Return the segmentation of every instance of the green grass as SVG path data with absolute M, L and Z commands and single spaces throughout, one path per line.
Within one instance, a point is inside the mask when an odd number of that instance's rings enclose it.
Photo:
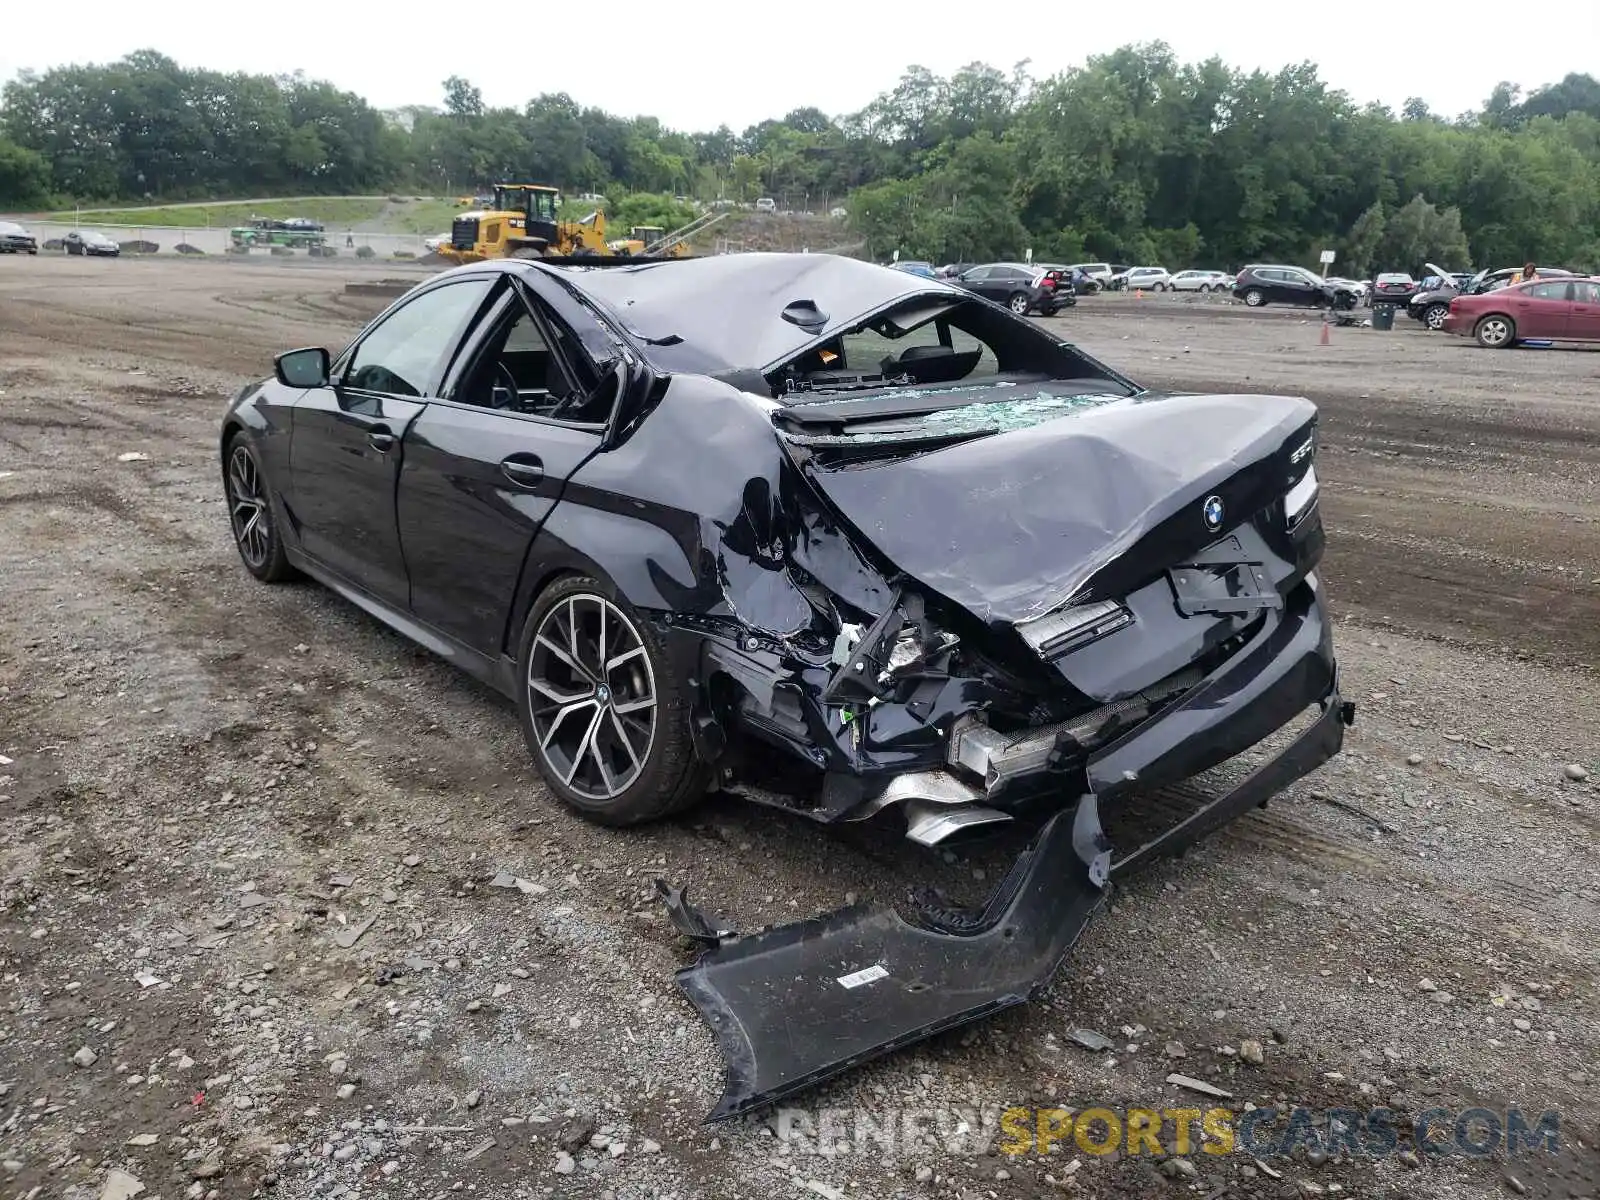
M 428 235 L 449 233 L 454 215 L 467 210 L 457 206 L 454 201 L 443 199 L 426 199 L 421 201 L 411 200 L 406 205 L 389 205 L 383 224 L 382 232 L 405 233 Z
M 52 214 L 58 219 L 71 219 L 79 215 L 84 223 L 105 224 L 130 224 L 195 228 L 215 227 L 228 228 L 245 223 L 253 216 L 273 218 L 305 217 L 322 222 L 334 231 L 375 222 L 388 207 L 401 210 L 402 206 L 390 206 L 385 200 L 343 197 L 308 197 L 300 200 L 219 203 L 196 206 L 172 206 L 153 208 L 82 210 L 81 215 L 72 210 Z M 413 201 L 404 208 L 424 205 Z

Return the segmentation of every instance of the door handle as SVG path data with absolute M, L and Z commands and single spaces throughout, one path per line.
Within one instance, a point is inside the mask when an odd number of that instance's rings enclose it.
M 368 433 L 368 443 L 380 453 L 386 453 L 393 448 L 396 441 L 395 436 L 385 428 L 380 426 L 373 429 Z
M 516 455 L 503 460 L 500 465 L 503 474 L 515 485 L 526 488 L 537 487 L 543 480 L 545 474 L 541 459 L 532 455 Z

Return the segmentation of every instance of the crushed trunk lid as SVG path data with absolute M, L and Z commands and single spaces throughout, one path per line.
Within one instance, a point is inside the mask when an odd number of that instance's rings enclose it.
M 899 569 L 986 622 L 1017 622 L 1042 615 L 1075 598 L 1098 571 L 1131 551 L 1150 557 L 1148 574 L 1157 574 L 1185 551 L 1170 544 L 1171 521 L 1192 508 L 1194 536 L 1214 541 L 1201 508 L 1210 495 L 1221 494 L 1229 527 L 1283 492 L 1293 480 L 1280 477 L 1281 456 L 1291 437 L 1304 435 L 1316 412 L 1305 398 L 1252 395 L 1143 395 L 1043 408 L 1018 427 L 999 420 L 1001 431 L 984 436 L 933 413 L 924 424 L 927 431 L 967 432 L 967 439 L 926 451 L 831 465 L 815 455 L 803 464 L 807 474 L 838 511 Z

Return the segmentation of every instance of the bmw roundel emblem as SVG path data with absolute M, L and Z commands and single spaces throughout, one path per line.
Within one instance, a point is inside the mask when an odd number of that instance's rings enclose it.
M 1213 532 L 1221 529 L 1225 515 L 1225 507 L 1220 495 L 1211 495 L 1204 502 L 1202 508 L 1202 514 L 1206 527 Z

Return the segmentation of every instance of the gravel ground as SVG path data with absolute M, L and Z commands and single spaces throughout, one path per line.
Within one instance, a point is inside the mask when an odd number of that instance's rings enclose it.
M 1486 352 L 1419 329 L 1321 331 L 1301 314 L 1174 297 L 1093 297 L 1050 325 L 1152 386 L 1303 393 L 1321 404 L 1329 581 L 1346 690 L 1361 712 L 1340 759 L 1205 845 L 1130 882 L 1087 931 L 1044 1001 L 856 1072 L 784 1113 L 710 1128 L 700 1122 L 721 1091 L 721 1060 L 671 975 L 689 956 L 651 900 L 651 880 L 665 875 L 747 929 L 825 911 L 851 896 L 891 901 L 930 876 L 977 896 L 1005 866 L 1004 844 L 935 860 L 884 825 L 838 834 L 724 799 L 649 830 L 602 831 L 557 808 L 537 782 L 505 703 L 314 584 L 265 589 L 247 577 L 229 544 L 214 443 L 223 398 L 285 347 L 347 339 L 376 303 L 343 294 L 351 265 L 14 259 L 0 261 L 0 965 L 0 1193 L 21 1197 L 391 1196 L 847 1197 L 1597 1196 L 1597 812 L 1600 771 L 1600 605 L 1600 357 L 1581 351 Z M 1498 1158 L 1192 1155 L 999 1154 L 994 1121 L 1010 1105 L 1170 1107 L 1196 1102 L 1165 1079 L 1175 1070 L 1229 1091 L 1228 1105 L 1560 1110 L 1562 1154 Z M 853 1139 L 842 1114 L 874 1117 L 897 1136 Z M 1115 1042 L 1097 1054 L 1068 1036 L 1081 1025 Z M 1184 800 L 1175 793 L 1125 822 L 1152 821 Z

